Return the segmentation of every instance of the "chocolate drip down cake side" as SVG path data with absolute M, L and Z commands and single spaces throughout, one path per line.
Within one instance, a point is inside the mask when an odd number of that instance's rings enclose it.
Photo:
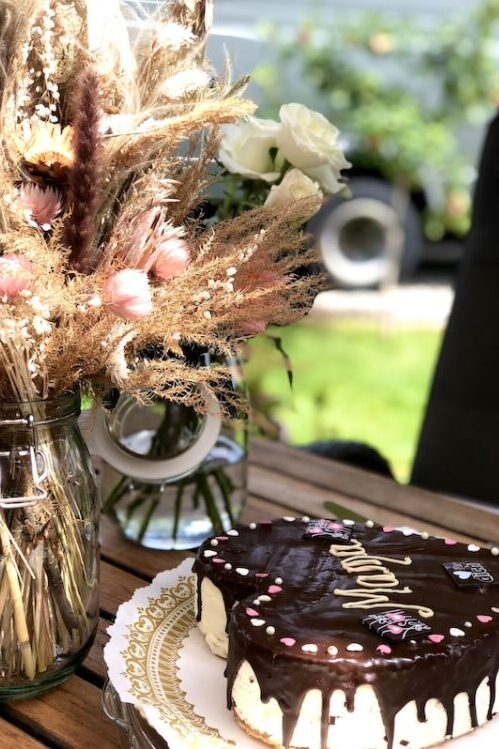
M 365 523 L 288 517 L 272 522 L 237 526 L 225 535 L 209 539 L 199 550 L 194 566 L 198 581 L 197 620 L 212 652 L 227 659 L 228 705 L 243 730 L 271 746 L 302 749 L 421 749 L 466 733 L 492 719 L 499 708 L 499 551 Z

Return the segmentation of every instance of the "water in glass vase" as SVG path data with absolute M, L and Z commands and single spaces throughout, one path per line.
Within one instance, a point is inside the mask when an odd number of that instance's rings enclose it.
M 126 491 L 114 506 L 114 515 L 127 538 L 149 548 L 165 550 L 179 550 L 196 548 L 211 534 L 230 529 L 239 517 L 246 495 L 246 483 L 247 461 L 245 447 L 238 444 L 232 436 L 221 434 L 216 444 L 198 471 L 176 482 L 157 484 L 148 484 L 122 477 L 110 468 L 106 468 L 106 484 L 114 476 L 114 486 Z M 144 441 L 144 433 L 137 435 L 137 440 Z

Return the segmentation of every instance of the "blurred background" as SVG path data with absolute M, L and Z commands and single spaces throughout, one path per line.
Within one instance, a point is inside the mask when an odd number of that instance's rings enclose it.
M 280 343 L 263 338 L 253 343 L 247 372 L 259 425 L 268 435 L 301 445 L 319 440 L 356 440 L 373 446 L 387 458 L 397 479 L 408 482 L 437 357 L 453 299 L 453 287 L 470 222 L 477 163 L 487 124 L 499 105 L 499 0 L 215 0 L 215 25 L 209 54 L 219 68 L 229 54 L 236 77 L 254 71 L 249 93 L 259 103 L 259 116 L 275 118 L 282 103 L 296 100 L 324 113 L 339 129 L 352 167 L 350 177 L 351 200 L 333 198 L 310 227 L 329 281 L 307 322 L 287 330 L 270 332 Z M 283 350 L 289 358 L 293 373 L 293 389 L 282 361 Z

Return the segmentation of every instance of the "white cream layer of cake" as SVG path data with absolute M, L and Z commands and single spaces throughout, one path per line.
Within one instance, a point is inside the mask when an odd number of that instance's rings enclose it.
M 218 656 L 226 659 L 228 654 L 227 617 L 223 597 L 219 589 L 213 584 L 209 578 L 205 577 L 202 582 L 201 587 L 201 618 L 198 624 L 200 630 L 204 636 L 208 646 L 213 653 Z M 196 596 L 195 598 L 196 618 L 198 614 L 198 601 Z
M 371 686 L 363 685 L 356 692 L 353 712 L 348 712 L 345 706 L 345 693 L 339 689 L 333 693 L 330 705 L 330 715 L 333 723 L 329 728 L 327 749 L 343 747 L 350 749 L 387 749 L 383 720 L 375 692 Z M 248 731 L 272 746 L 282 748 L 282 712 L 277 701 L 272 698 L 267 704 L 261 701 L 260 686 L 248 661 L 243 661 L 236 678 L 232 694 L 235 715 L 245 726 Z M 430 700 L 426 707 L 427 722 L 418 722 L 416 703 L 411 701 L 398 713 L 395 722 L 395 734 L 393 749 L 423 749 L 444 741 L 448 715 L 441 703 L 436 700 Z M 322 696 L 320 690 L 311 690 L 306 695 L 301 707 L 300 716 L 290 746 L 302 749 L 320 749 Z M 468 694 L 461 693 L 455 699 L 455 722 L 453 739 L 472 730 Z M 476 698 L 477 714 L 479 725 L 486 723 L 490 699 L 490 689 L 485 678 L 477 691 Z M 497 685 L 495 711 L 499 711 L 499 675 Z

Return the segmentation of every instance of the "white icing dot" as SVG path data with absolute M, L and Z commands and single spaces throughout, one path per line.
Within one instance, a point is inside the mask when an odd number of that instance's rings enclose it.
M 474 544 L 469 544 L 467 548 L 469 552 L 476 552 L 480 551 L 480 547 L 478 545 Z
M 427 532 L 423 532 L 422 531 L 421 536 L 424 540 L 428 540 L 429 538 L 429 533 Z
M 302 519 L 302 521 L 306 523 L 310 522 L 310 517 L 308 516 L 303 516 Z
M 215 547 L 219 545 L 219 541 L 216 539 L 214 539 L 210 542 L 213 547 Z
M 249 574 L 249 570 L 246 568 L 236 568 L 236 572 L 240 575 L 242 576 L 246 576 Z
M 464 624 L 465 627 L 470 628 L 472 627 L 472 623 L 468 621 L 467 620 Z
M 373 528 L 374 526 L 374 522 L 371 520 L 367 520 L 365 524 L 367 528 Z
M 216 556 L 217 552 L 210 550 L 205 550 L 204 553 L 204 557 L 206 558 L 210 558 Z
M 337 647 L 333 645 L 334 646 L 329 646 L 327 649 L 327 653 L 331 656 L 336 656 L 338 653 L 338 649 Z
M 301 648 L 303 652 L 308 653 L 314 654 L 318 652 L 318 646 L 314 644 L 307 644 L 302 646 L 302 648 Z
M 272 600 L 271 597 L 265 594 L 258 597 L 261 602 L 269 602 Z
M 294 517 L 288 516 L 284 516 L 283 519 L 284 520 L 291 523 L 292 522 L 293 522 L 297 519 Z
M 240 535 L 239 534 L 238 531 L 234 529 L 227 531 L 227 535 L 235 537 Z
M 275 634 L 276 630 L 275 629 L 273 626 L 270 626 L 266 628 L 266 634 L 270 636 L 276 635 Z
M 254 522 L 253 522 L 249 524 L 249 528 L 252 530 L 255 530 L 257 528 L 257 524 Z
M 227 563 L 224 565 L 224 569 L 229 571 L 232 570 L 232 565 L 230 563 Z
M 260 603 L 260 599 L 258 598 L 253 601 L 254 606 L 255 604 L 257 607 Z
M 275 582 L 277 585 L 281 585 L 283 583 L 283 579 L 281 577 L 277 577 L 275 580 Z
M 458 628 L 454 628 L 454 627 L 449 630 L 451 636 L 456 637 L 462 637 L 465 635 L 464 631 Z
M 351 526 L 355 525 L 355 521 L 349 519 L 345 519 L 342 521 L 344 525 Z
M 362 652 L 363 650 L 363 646 L 357 643 L 352 643 L 346 647 L 347 651 L 352 652 Z
M 491 550 L 491 554 L 494 556 L 499 556 L 499 548 L 497 547 L 492 547 Z
M 259 619 L 253 618 L 255 619 L 251 619 L 251 624 L 255 627 L 261 627 L 265 625 L 265 620 Z

